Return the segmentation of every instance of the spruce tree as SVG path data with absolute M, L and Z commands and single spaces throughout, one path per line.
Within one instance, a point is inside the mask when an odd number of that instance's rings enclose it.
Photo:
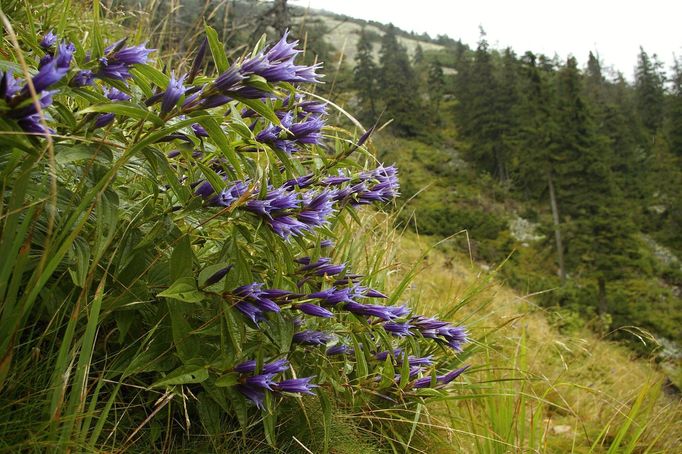
M 430 63 L 429 67 L 427 83 L 427 92 L 436 118 L 439 118 L 440 114 L 440 103 L 443 97 L 445 90 L 445 79 L 443 69 L 439 61 L 435 60 Z
M 357 91 L 360 106 L 358 115 L 363 122 L 372 123 L 377 120 L 377 113 L 376 106 L 378 91 L 377 81 L 378 71 L 373 55 L 373 45 L 369 34 L 365 28 L 361 28 L 360 37 L 357 46 L 357 52 L 355 58 L 355 66 L 353 76 L 353 86 Z
M 598 289 L 598 311 L 603 314 L 607 312 L 607 286 L 610 281 L 624 277 L 629 267 L 633 265 L 637 255 L 634 237 L 635 228 L 610 166 L 613 151 L 607 137 L 600 135 L 589 105 L 583 93 L 581 77 L 575 60 L 572 56 L 558 74 L 557 85 L 556 122 L 561 126 L 554 138 L 551 153 L 552 169 L 556 177 L 557 201 L 561 207 L 562 223 L 567 234 L 565 245 L 567 266 L 579 274 L 595 279 Z
M 640 53 L 638 57 L 638 62 L 636 70 L 635 79 L 636 106 L 638 114 L 642 123 L 652 137 L 655 135 L 663 120 L 664 89 L 665 77 L 662 69 L 662 65 L 658 60 L 655 54 L 650 58 L 643 48 L 640 48 Z
M 682 58 L 674 63 L 673 69 L 671 89 L 667 104 L 667 116 L 666 132 L 671 152 L 679 158 L 682 158 Z
M 379 90 L 386 113 L 393 120 L 392 129 L 396 134 L 403 136 L 416 136 L 421 132 L 425 119 L 420 117 L 420 104 L 417 79 L 410 63 L 406 49 L 398 43 L 394 26 L 390 23 L 381 41 L 379 79 Z
M 506 180 L 508 174 L 507 157 L 503 154 L 502 139 L 503 130 L 500 116 L 501 108 L 499 95 L 500 91 L 487 41 L 482 37 L 478 44 L 473 61 L 458 74 L 457 87 L 458 104 L 456 112 L 458 121 L 464 137 L 468 140 L 470 147 L 469 157 L 480 167 L 501 180 Z

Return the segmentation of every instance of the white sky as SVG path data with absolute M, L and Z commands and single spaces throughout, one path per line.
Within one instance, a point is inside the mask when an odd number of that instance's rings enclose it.
M 585 65 L 589 51 L 597 52 L 603 65 L 623 72 L 627 79 L 632 80 L 640 44 L 649 55 L 656 53 L 668 72 L 673 62 L 673 55 L 682 56 L 682 1 L 668 0 L 590 0 L 553 1 L 548 0 L 298 0 L 289 0 L 291 4 L 326 10 L 358 18 L 393 24 L 403 29 L 418 33 L 427 32 L 432 38 L 441 33 L 475 47 L 479 37 L 479 26 L 483 26 L 490 46 L 500 49 L 510 46 L 520 55 L 528 50 L 553 57 L 555 53 L 563 60 L 570 54 L 575 56 L 581 65 Z

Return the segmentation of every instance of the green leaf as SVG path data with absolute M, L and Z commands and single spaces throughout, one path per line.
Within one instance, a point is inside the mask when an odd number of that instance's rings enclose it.
M 243 179 L 243 175 L 241 162 L 227 136 L 215 119 L 211 117 L 203 118 L 199 122 L 206 130 L 214 144 L 218 147 L 234 168 L 238 178 Z
M 219 73 L 223 73 L 228 69 L 229 65 L 225 52 L 223 44 L 219 40 L 217 31 L 208 25 L 205 25 L 205 32 L 214 61 Z
M 380 388 L 384 388 L 389 387 L 394 384 L 395 370 L 393 364 L 393 359 L 392 355 L 387 355 L 383 368 L 382 373 L 382 379 L 379 386 Z
M 209 372 L 204 366 L 190 365 L 184 365 L 171 372 L 167 376 L 156 382 L 152 386 L 152 388 L 174 385 L 200 383 L 209 378 Z
M 332 406 L 330 401 L 328 397 L 325 393 L 321 388 L 317 388 L 316 392 L 319 399 L 323 415 L 324 441 L 324 447 L 323 452 L 326 454 L 329 450 L 329 442 L 331 429 L 332 417 Z
M 191 247 L 191 241 L 189 235 L 185 234 L 178 241 L 171 255 L 170 262 L 170 278 L 172 281 L 176 281 L 184 277 L 193 277 L 193 264 L 194 256 Z M 193 278 L 191 282 L 195 282 Z
M 167 289 L 156 296 L 170 298 L 185 302 L 194 303 L 203 301 L 206 297 L 197 289 L 195 280 L 191 277 L 182 277 L 176 281 Z
M 103 55 L 104 46 L 100 29 L 100 0 L 94 0 L 92 3 L 93 14 L 92 37 L 92 58 L 96 59 Z M 64 14 L 62 17 L 68 16 L 68 14 Z M 69 2 L 63 6 L 67 7 Z M 60 29 L 63 25 L 60 22 Z
M 198 403 L 197 408 L 201 422 L 208 434 L 217 437 L 221 430 L 221 408 L 206 392 L 202 392 L 197 396 Z
M 92 106 L 84 109 L 80 111 L 81 114 L 97 112 L 102 113 L 114 113 L 114 114 L 137 119 L 150 121 L 158 126 L 162 126 L 166 123 L 162 119 L 152 112 L 136 104 L 126 101 L 118 101 L 114 103 Z
M 90 249 L 87 241 L 80 237 L 77 237 L 73 244 L 74 249 L 73 254 L 75 265 L 69 267 L 69 273 L 75 285 L 82 288 L 85 282 L 90 262 Z
M 368 374 L 368 365 L 365 356 L 364 351 L 361 347 L 355 336 L 352 337 L 355 354 L 356 362 L 357 378 L 365 378 Z
M 130 71 L 132 75 L 145 79 L 163 89 L 167 87 L 170 79 L 167 75 L 155 68 L 147 64 L 136 64 Z
M 410 367 L 408 359 L 408 355 L 407 351 L 404 351 L 402 357 L 401 375 L 399 385 L 400 388 L 404 388 L 409 381 Z
M 56 160 L 58 164 L 64 165 L 73 162 L 86 160 L 87 161 L 94 160 L 106 165 L 109 165 L 113 159 L 113 154 L 109 148 L 100 144 L 94 146 L 91 144 L 59 144 L 55 146 Z
M 222 387 L 228 387 L 236 385 L 238 382 L 239 376 L 240 374 L 236 372 L 232 372 L 223 375 L 216 380 L 215 386 Z
M 239 102 L 247 106 L 276 125 L 280 125 L 280 121 L 275 112 L 269 105 L 258 100 L 243 98 L 238 96 L 234 96 Z
M 265 391 L 265 408 L 262 412 L 263 416 L 263 427 L 265 434 L 266 440 L 270 446 L 275 447 L 276 443 L 275 429 L 276 425 L 277 413 L 274 409 L 274 405 L 272 399 L 272 395 L 267 391 Z

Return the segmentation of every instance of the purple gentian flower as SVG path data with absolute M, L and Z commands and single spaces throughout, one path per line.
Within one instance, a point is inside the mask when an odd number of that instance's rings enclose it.
M 96 74 L 96 77 L 103 78 L 107 78 L 115 80 L 119 80 L 123 81 L 127 79 L 131 78 L 128 66 L 123 63 L 108 63 L 107 59 L 103 57 L 100 60 L 100 66 L 99 70 Z
M 91 85 L 93 84 L 94 76 L 91 70 L 80 70 L 71 80 L 69 85 L 76 87 L 81 87 Z
M 305 101 L 298 104 L 298 107 L 305 112 L 313 114 L 321 115 L 325 115 L 327 112 L 327 103 L 312 101 Z
M 429 377 L 423 377 L 416 380 L 411 384 L 412 388 L 416 389 L 423 388 L 427 388 L 431 386 L 432 382 L 432 377 L 428 376 Z
M 70 66 L 73 55 L 76 49 L 74 43 L 60 43 L 58 47 L 57 53 L 55 58 L 57 63 L 57 66 L 61 68 L 67 68 Z
M 300 177 L 294 178 L 285 182 L 282 186 L 288 189 L 292 189 L 295 187 L 302 189 L 307 187 L 314 183 L 315 179 L 315 174 L 309 174 Z
M 21 90 L 21 87 L 17 79 L 15 79 L 11 70 L 9 70 L 4 73 L 1 71 L 2 76 L 0 79 L 0 98 L 8 100 Z
M 319 386 L 309 382 L 315 377 L 306 377 L 304 378 L 300 378 L 283 380 L 277 383 L 273 383 L 273 389 L 279 392 L 300 393 L 313 395 L 312 389 Z
M 57 41 L 58 37 L 50 30 L 43 36 L 39 44 L 44 50 L 47 50 L 54 45 Z
M 270 374 L 274 375 L 286 371 L 290 365 L 286 359 L 280 359 L 263 365 L 262 372 L 264 374 Z M 256 370 L 256 360 L 247 360 L 235 366 L 234 369 L 235 371 L 243 374 L 254 373 Z
M 97 117 L 94 122 L 93 127 L 95 129 L 103 127 L 111 123 L 115 118 L 115 114 L 113 113 L 105 113 L 98 116 Z
M 338 344 L 329 348 L 328 348 L 325 354 L 328 356 L 340 355 L 345 354 L 352 354 L 354 353 L 354 349 L 342 344 Z
M 386 331 L 396 336 L 402 337 L 406 336 L 411 335 L 409 330 L 413 326 L 407 323 L 387 322 L 382 325 Z
M 265 57 L 271 62 L 283 61 L 293 59 L 302 51 L 295 48 L 298 43 L 298 40 L 288 43 L 286 42 L 290 31 L 286 30 L 280 40 L 265 53 Z
M 184 95 L 185 89 L 183 84 L 186 74 L 177 79 L 172 71 L 168 85 L 162 99 L 161 110 L 161 114 L 166 114 L 172 110 L 180 99 Z
M 251 320 L 256 324 L 260 321 L 264 320 L 265 318 L 261 309 L 250 303 L 245 301 L 240 301 L 233 306 L 238 310 L 244 315 Z
M 236 388 L 242 394 L 252 402 L 260 409 L 264 409 L 264 403 L 265 395 L 263 390 L 257 387 L 242 384 L 238 384 Z
M 329 318 L 333 317 L 333 313 L 330 311 L 320 306 L 314 304 L 308 303 L 301 303 L 303 304 L 298 304 L 293 307 L 297 309 L 306 314 L 313 316 L 325 318 Z
M 296 66 L 294 79 L 288 81 L 291 82 L 314 83 L 318 83 L 320 75 L 315 72 L 322 67 L 322 63 L 319 63 L 312 66 Z
M 299 343 L 305 345 L 324 345 L 332 339 L 332 336 L 326 333 L 318 331 L 308 330 L 296 333 L 293 337 L 293 342 Z
M 233 185 L 222 190 L 215 201 L 216 205 L 227 207 L 229 207 L 235 202 L 239 199 L 245 194 L 248 189 L 248 185 L 244 182 L 238 180 L 233 183 Z M 199 188 L 194 192 L 199 194 Z M 211 188 L 211 194 L 213 193 L 212 186 Z
M 51 62 L 43 66 L 35 76 L 33 76 L 32 80 L 36 93 L 39 93 L 62 79 L 68 71 L 68 67 L 61 67 L 58 65 L 56 60 L 52 60 Z M 29 92 L 27 84 L 21 91 L 21 96 L 26 96 Z
M 408 357 L 408 363 L 412 366 L 429 366 L 433 364 L 433 360 L 431 355 L 430 355 L 426 357 L 418 357 L 411 355 L 409 356 Z M 400 357 L 399 359 L 399 363 L 402 363 L 402 359 Z
M 267 193 L 264 199 L 255 199 L 249 200 L 246 204 L 247 209 L 257 214 L 259 214 L 267 218 L 272 219 L 274 214 L 279 211 L 298 208 L 301 202 L 296 192 L 291 192 L 282 187 L 278 188 L 270 189 Z
M 326 190 L 314 195 L 309 194 L 305 194 L 301 211 L 297 214 L 297 219 L 312 228 L 322 226 L 328 224 L 328 219 L 334 211 L 333 206 L 332 194 Z M 332 274 L 330 271 L 326 274 Z
M 19 119 L 30 116 L 37 115 L 37 110 L 35 104 L 32 102 L 23 107 L 10 110 L 8 117 L 15 119 Z M 52 95 L 58 91 L 55 90 L 53 91 L 44 91 L 39 93 L 39 104 L 42 110 L 53 103 Z
M 284 239 L 287 239 L 291 236 L 298 236 L 309 230 L 309 227 L 305 224 L 293 217 L 288 215 L 279 215 L 279 216 L 267 219 L 268 224 L 273 230 L 277 234 Z
M 349 302 L 345 304 L 344 309 L 354 314 L 366 316 L 374 316 L 386 321 L 391 321 L 404 315 L 402 307 L 381 306 L 379 305 L 361 304 L 354 302 Z
M 30 133 L 43 134 L 41 135 L 49 134 L 53 134 L 56 132 L 50 128 L 45 128 L 40 121 L 40 117 L 37 113 L 20 119 L 17 122 L 20 127 L 25 131 Z
M 124 48 L 115 52 L 109 59 L 110 61 L 114 61 L 122 63 L 126 65 L 139 64 L 145 64 L 148 60 L 148 55 L 156 49 L 147 49 L 144 44 Z
M 244 377 L 243 380 L 244 384 L 251 387 L 261 388 L 269 390 L 272 390 L 273 379 L 275 374 L 264 373 L 257 375 Z
M 262 289 L 263 283 L 252 283 L 236 288 L 232 292 L 235 296 L 240 297 L 252 304 L 262 311 L 271 312 L 280 312 L 280 307 L 273 301 L 265 296 Z
M 392 358 L 397 360 L 401 357 L 403 353 L 403 349 L 399 348 L 397 348 L 391 351 L 383 351 L 379 352 L 374 355 L 374 358 L 379 361 L 385 361 L 388 356 L 392 356 Z
M 191 127 L 197 137 L 209 137 L 208 133 L 204 127 L 198 123 L 195 123 L 191 125 Z
M 209 286 L 214 284 L 218 282 L 224 277 L 226 276 L 229 271 L 233 268 L 233 265 L 230 265 L 217 271 L 210 276 L 208 278 L 204 284 L 204 286 Z
M 114 87 L 108 88 L 103 86 L 103 91 L 106 97 L 111 100 L 116 101 L 127 101 L 131 99 L 131 96 L 121 91 Z
M 321 140 L 321 130 L 324 125 L 324 121 L 320 118 L 316 116 L 309 117 L 301 122 L 292 124 L 288 129 L 296 140 L 301 143 L 310 144 L 319 144 Z

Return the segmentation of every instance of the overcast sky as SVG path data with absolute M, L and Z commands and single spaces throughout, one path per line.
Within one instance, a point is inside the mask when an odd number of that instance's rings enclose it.
M 418 33 L 427 32 L 432 37 L 444 34 L 475 47 L 479 37 L 479 27 L 484 27 L 489 44 L 496 48 L 512 47 L 519 55 L 527 50 L 552 56 L 556 53 L 564 60 L 569 54 L 575 55 L 581 65 L 585 65 L 589 51 L 597 52 L 603 64 L 623 72 L 628 79 L 632 79 L 640 45 L 650 55 L 656 53 L 668 72 L 673 62 L 673 55 L 682 56 L 682 1 L 664 0 L 631 1 L 593 0 L 552 1 L 548 0 L 309 0 L 289 0 L 291 4 L 326 10 L 359 18 L 393 24 L 403 29 Z

